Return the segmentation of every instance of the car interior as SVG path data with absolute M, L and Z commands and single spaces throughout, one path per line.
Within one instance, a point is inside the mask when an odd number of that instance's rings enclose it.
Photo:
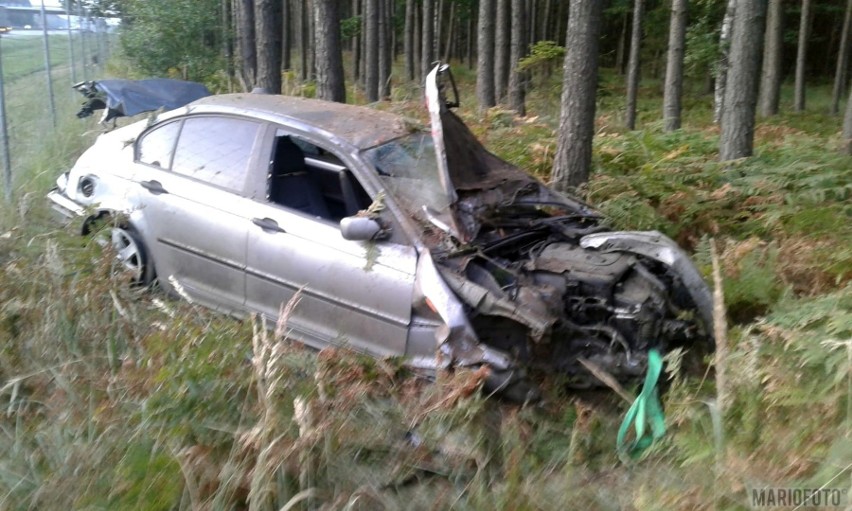
M 355 215 L 358 211 L 367 208 L 371 202 L 370 198 L 350 172 L 335 156 L 314 145 L 287 135 L 276 136 L 268 178 L 269 182 L 268 201 L 306 214 L 335 222 L 347 216 Z

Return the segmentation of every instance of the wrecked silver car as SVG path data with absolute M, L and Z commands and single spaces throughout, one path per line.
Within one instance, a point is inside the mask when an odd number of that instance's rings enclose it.
M 395 115 L 367 108 L 278 95 L 242 94 L 211 96 L 158 116 L 153 124 L 143 121 L 106 133 L 59 180 L 49 196 L 55 209 L 88 231 L 96 218 L 112 217 L 111 239 L 119 258 L 140 283 L 153 282 L 218 310 L 240 313 L 258 312 L 274 322 L 282 305 L 301 290 L 301 299 L 288 321 L 292 337 L 312 346 L 342 345 L 378 356 L 398 356 L 414 367 L 489 366 L 491 386 L 521 397 L 532 395 L 524 374 L 542 372 L 563 374 L 570 384 L 582 387 L 600 384 L 584 365 L 590 363 L 622 380 L 643 374 L 648 349 L 712 343 L 711 300 L 707 286 L 684 252 L 660 232 L 611 232 L 598 212 L 578 200 L 557 194 L 519 169 L 489 153 L 453 112 L 443 90 L 452 84 L 447 67 L 438 66 L 427 77 L 426 91 L 432 133 L 417 130 Z

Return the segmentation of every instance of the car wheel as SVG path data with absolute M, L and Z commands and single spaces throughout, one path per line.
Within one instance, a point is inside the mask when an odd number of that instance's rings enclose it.
M 110 243 L 116 254 L 118 261 L 131 276 L 133 284 L 148 285 L 153 281 L 154 274 L 153 267 L 149 259 L 148 254 L 140 236 L 131 227 L 112 227 L 110 230 Z

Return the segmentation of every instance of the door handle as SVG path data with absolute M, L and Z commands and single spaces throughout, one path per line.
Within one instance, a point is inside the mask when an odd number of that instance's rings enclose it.
M 253 218 L 252 221 L 254 224 L 262 228 L 264 231 L 279 232 L 283 233 L 286 232 L 283 228 L 281 228 L 275 220 L 268 218 Z
M 169 193 L 163 187 L 161 183 L 155 180 L 149 181 L 143 181 L 139 184 L 144 188 L 148 190 L 155 195 Z

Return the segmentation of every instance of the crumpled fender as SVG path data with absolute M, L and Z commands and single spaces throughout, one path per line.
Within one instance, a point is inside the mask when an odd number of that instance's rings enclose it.
M 496 370 L 505 370 L 513 365 L 509 356 L 480 342 L 467 317 L 463 305 L 441 276 L 428 250 L 422 250 L 418 258 L 417 269 L 417 285 L 420 293 L 427 298 L 444 323 L 445 328 L 440 329 L 437 342 L 442 353 L 458 364 L 464 366 L 487 364 Z

